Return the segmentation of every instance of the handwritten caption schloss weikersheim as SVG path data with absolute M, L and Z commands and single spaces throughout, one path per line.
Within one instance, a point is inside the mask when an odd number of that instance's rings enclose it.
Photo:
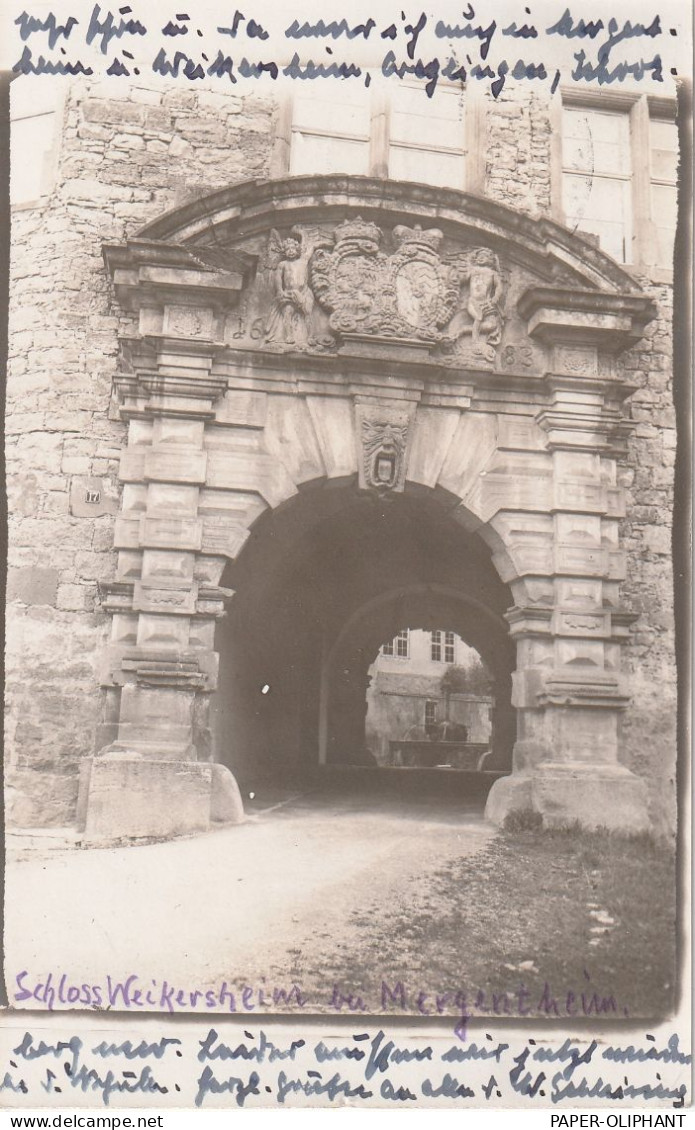
M 380 990 L 372 995 L 334 983 L 322 992 L 307 992 L 298 983 L 270 986 L 264 980 L 258 984 L 231 984 L 224 980 L 211 987 L 183 987 L 168 978 L 143 980 L 136 973 L 121 979 L 108 974 L 98 983 L 76 983 L 66 974 L 35 975 L 24 969 L 14 977 L 13 1004 L 26 1008 L 40 1007 L 49 1011 L 84 1008 L 99 1012 L 108 1010 L 164 1014 L 217 1013 L 236 1015 L 284 1012 L 373 1016 L 385 1014 L 436 1018 L 455 1017 L 454 1033 L 461 1041 L 467 1041 L 469 1021 L 475 1016 L 503 1017 L 511 1019 L 627 1019 L 630 1010 L 612 993 L 602 991 L 586 969 L 581 986 L 555 986 L 546 980 L 542 990 L 532 990 L 522 981 L 497 991 L 469 986 L 432 989 L 402 981 L 381 981 Z
M 61 1038 L 38 1037 L 28 1028 L 6 1054 L 0 1088 L 15 1106 L 57 1102 L 59 1095 L 74 1105 L 82 1101 L 126 1105 L 137 1094 L 139 1104 L 149 1099 L 163 1107 L 171 1102 L 199 1107 L 329 1104 L 455 1105 L 461 1102 L 479 1106 L 509 1101 L 549 1105 L 591 1098 L 610 1104 L 628 1100 L 682 1108 L 686 1104 L 690 1056 L 683 1052 L 675 1033 L 662 1043 L 646 1032 L 643 1042 L 599 1045 L 597 1039 L 576 1040 L 567 1038 L 554 1044 L 528 1038 L 501 1040 L 487 1032 L 468 1043 L 399 1038 L 384 1031 L 355 1030 L 350 1036 L 318 1039 L 305 1036 L 268 1036 L 263 1028 L 247 1029 L 240 1026 L 201 1027 L 192 1033 L 187 1025 L 178 1036 L 160 1036 L 154 1039 L 112 1037 L 66 1035 Z
M 265 79 L 298 81 L 329 80 L 369 85 L 375 75 L 391 81 L 417 80 L 431 98 L 440 80 L 485 85 L 497 99 L 510 79 L 529 85 L 548 84 L 554 93 L 561 81 L 610 87 L 628 80 L 663 85 L 665 72 L 677 74 L 667 63 L 669 38 L 678 32 L 665 25 L 658 10 L 646 20 L 629 19 L 608 5 L 603 18 L 586 19 L 577 5 L 565 8 L 554 22 L 533 23 L 528 5 L 506 3 L 504 13 L 518 12 L 518 18 L 491 18 L 491 5 L 461 5 L 453 19 L 397 6 L 384 17 L 352 22 L 348 16 L 306 20 L 292 17 L 290 6 L 265 3 L 257 11 L 226 8 L 224 20 L 210 26 L 181 4 L 163 19 L 161 4 L 154 19 L 152 6 L 133 3 L 111 8 L 97 4 L 80 15 L 21 10 L 14 21 L 19 46 L 13 72 L 25 75 L 78 75 L 122 78 L 155 75 L 189 82 L 217 80 L 228 86 Z M 567 63 L 557 63 L 568 46 Z

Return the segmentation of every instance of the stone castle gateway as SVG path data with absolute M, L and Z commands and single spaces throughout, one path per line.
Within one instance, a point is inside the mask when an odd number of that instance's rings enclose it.
M 493 765 L 508 773 L 492 787 L 486 813 L 500 823 L 513 810 L 533 809 L 550 825 L 572 821 L 634 831 L 651 824 L 646 780 L 625 763 L 623 730 L 632 708 L 625 659 L 638 611 L 622 598 L 630 561 L 623 534 L 631 421 L 625 403 L 635 390 L 626 361 L 657 317 L 650 289 L 595 245 L 548 217 L 532 217 L 489 196 L 368 176 L 273 176 L 199 195 L 102 247 L 119 343 L 112 384 L 123 433 L 110 579 L 96 578 L 110 633 L 98 656 L 102 706 L 92 751 L 82 751 L 74 820 L 90 841 L 172 835 L 240 818 L 238 779 L 244 784 L 260 769 L 292 777 L 316 766 L 359 763 L 363 744 L 366 672 L 380 645 L 401 626 L 453 629 L 480 652 L 494 677 Z M 71 476 L 70 522 L 114 509 L 98 476 Z
M 647 824 L 646 786 L 619 763 L 619 724 L 627 699 L 619 655 L 631 620 L 618 599 L 624 564 L 616 527 L 625 510 L 616 465 L 624 444 L 623 400 L 629 390 L 616 374 L 615 353 L 639 340 L 652 304 L 613 265 L 550 224 L 520 224 L 517 216 L 452 193 L 401 190 L 375 182 L 332 178 L 274 182 L 226 191 L 166 216 L 105 255 L 120 304 L 137 319 L 122 338 L 125 359 L 117 380 L 130 430 L 120 466 L 125 498 L 115 529 L 120 570 L 105 599 L 114 621 L 104 682 L 109 688 L 112 739 L 85 770 L 82 801 L 87 832 L 149 833 L 149 812 L 179 828 L 206 827 L 210 813 L 234 815 L 232 780 L 222 763 L 198 758 L 215 745 L 209 716 L 219 687 L 218 651 L 227 645 L 215 623 L 232 593 L 222 585 L 226 571 L 244 555 L 251 530 L 281 515 L 296 531 L 266 538 L 267 571 L 274 556 L 294 553 L 323 515 L 358 523 L 362 491 L 397 508 L 416 505 L 435 524 L 461 529 L 457 586 L 437 576 L 438 554 L 423 585 L 406 585 L 405 602 L 444 602 L 481 627 L 505 659 L 507 634 L 517 646 L 511 703 L 518 717 L 512 775 L 494 787 L 488 810 L 497 820 L 512 808 L 533 807 L 549 818 L 633 827 Z M 321 643 L 322 661 L 306 672 L 299 657 L 284 677 L 284 709 L 286 746 L 298 745 L 291 720 L 325 762 L 333 708 L 351 737 L 351 687 L 336 686 L 331 654 L 349 632 L 368 645 L 376 620 L 401 599 L 401 579 L 380 568 L 378 538 L 363 547 L 375 576 L 361 608 L 352 606 L 351 592 L 333 592 Z M 497 735 L 500 764 L 511 755 L 509 726 Z M 319 333 L 307 325 L 314 303 L 326 310 Z M 306 718 L 289 713 L 304 684 Z M 503 612 L 496 593 L 503 583 L 513 602 Z M 282 278 L 289 263 L 294 267 L 290 286 Z M 504 368 L 491 370 L 500 349 Z

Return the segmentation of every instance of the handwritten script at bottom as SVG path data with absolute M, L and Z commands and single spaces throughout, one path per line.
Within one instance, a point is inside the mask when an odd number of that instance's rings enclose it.
M 661 1041 L 648 1032 L 638 1041 L 618 1040 L 614 1043 L 565 1037 L 553 1042 L 524 1037 L 499 1039 L 490 1031 L 464 1044 L 457 1039 L 404 1037 L 380 1027 L 372 1031 L 357 1027 L 350 1035 L 317 1037 L 297 1030 L 223 1023 L 217 1026 L 169 1023 L 166 1035 L 136 1036 L 123 1024 L 81 1036 L 52 1026 L 50 1037 L 42 1020 L 23 1029 L 4 1030 L 0 1082 L 3 1105 L 17 1108 L 43 1106 L 187 1106 L 201 1108 L 364 1104 L 421 1106 L 554 1105 L 592 1099 L 611 1105 L 636 1102 L 683 1109 L 688 1097 L 690 1055 L 683 1050 L 676 1032 Z

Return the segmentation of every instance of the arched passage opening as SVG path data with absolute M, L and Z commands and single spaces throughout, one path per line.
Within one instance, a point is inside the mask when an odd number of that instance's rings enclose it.
M 514 651 L 503 614 L 513 603 L 509 588 L 498 578 L 487 544 L 453 517 L 457 511 L 430 491 L 408 487 L 404 493 L 384 498 L 358 490 L 353 481 L 312 486 L 258 519 L 242 552 L 228 567 L 222 582 L 234 591 L 227 618 L 219 627 L 220 681 L 213 705 L 216 758 L 231 768 L 243 790 L 254 791 L 269 783 L 289 785 L 313 775 L 320 766 L 375 765 L 364 740 L 369 668 L 383 644 L 405 625 L 414 630 L 454 632 L 479 653 L 495 683 L 490 768 L 510 769 L 516 726 L 510 699 Z
M 450 628 L 414 629 L 407 626 L 382 644 L 368 669 L 367 709 L 365 725 L 365 744 L 374 764 L 381 768 L 439 767 L 457 770 L 480 770 L 490 761 L 493 738 L 491 719 L 495 705 L 495 680 L 478 653 Z
M 476 768 L 484 751 L 487 768 L 509 769 L 517 722 L 511 704 L 511 674 L 514 656 L 504 620 L 462 586 L 427 579 L 384 592 L 356 611 L 341 631 L 322 671 L 322 720 L 325 727 L 325 741 L 320 742 L 319 753 L 328 764 L 437 764 L 435 747 L 430 758 L 417 744 L 408 751 L 397 743 L 411 731 L 415 743 L 447 736 L 438 732 L 446 721 L 470 729 L 470 719 L 451 717 L 451 705 L 437 702 L 445 697 L 441 682 L 446 670 L 446 638 L 451 637 L 481 660 L 490 678 L 490 717 L 484 741 L 471 744 L 484 746 L 473 759 L 474 750 L 462 768 Z M 406 712 L 403 725 L 389 725 L 390 756 L 386 758 L 387 749 L 378 750 L 372 727 L 364 726 L 370 703 L 374 709 L 376 666 L 385 645 L 394 649 L 390 675 L 394 696 L 401 700 L 393 714 Z M 439 657 L 435 663 L 426 662 L 438 637 Z M 453 646 L 450 669 L 456 667 L 456 654 Z M 436 708 L 427 720 L 427 703 Z

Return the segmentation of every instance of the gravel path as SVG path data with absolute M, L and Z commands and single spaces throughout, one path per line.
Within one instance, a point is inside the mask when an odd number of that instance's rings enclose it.
M 23 988 L 43 982 L 51 970 L 55 982 L 65 973 L 70 984 L 105 984 L 107 975 L 120 980 L 137 973 L 140 983 L 161 985 L 163 978 L 187 990 L 244 982 L 258 986 L 272 970 L 273 984 L 278 970 L 287 970 L 285 985 L 291 983 L 292 954 L 301 951 L 306 962 L 319 961 L 326 945 L 359 945 L 358 927 L 351 920 L 365 903 L 402 904 L 426 888 L 430 874 L 445 863 L 479 852 L 495 833 L 478 811 L 441 800 L 433 806 L 383 799 L 372 802 L 302 798 L 250 818 L 245 825 L 178 842 L 120 849 L 44 852 L 41 857 L 8 864 L 6 878 L 6 979 L 11 1002 L 20 1007 L 37 1007 L 36 1000 L 12 1001 L 18 973 L 27 970 Z

